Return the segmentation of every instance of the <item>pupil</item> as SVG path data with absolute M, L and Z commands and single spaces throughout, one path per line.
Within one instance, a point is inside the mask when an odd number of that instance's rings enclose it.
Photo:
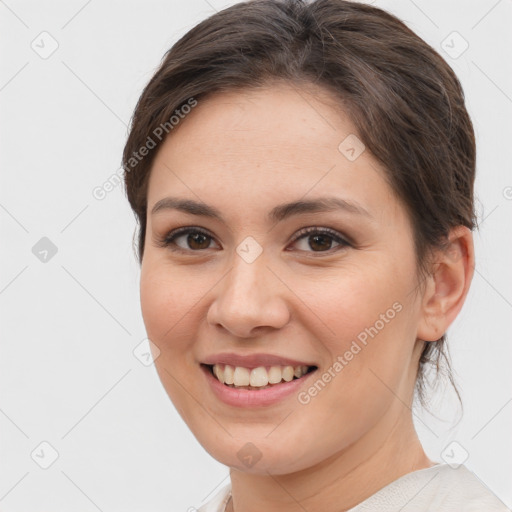
M 329 249 L 331 244 L 329 240 L 329 237 L 325 235 L 314 235 L 310 237 L 310 244 L 309 244 L 312 249 L 314 249 L 313 245 L 317 243 L 320 239 L 320 250 L 325 249 Z M 312 245 L 311 240 L 315 240 L 314 241 Z M 322 241 L 324 242 L 322 245 Z

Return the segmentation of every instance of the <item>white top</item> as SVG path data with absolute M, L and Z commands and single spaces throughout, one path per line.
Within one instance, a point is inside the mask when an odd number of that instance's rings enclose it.
M 476 512 L 511 512 L 472 472 L 462 465 L 455 469 L 448 464 L 437 464 L 432 467 L 414 471 L 399 478 L 346 512 Z M 199 508 L 197 512 L 224 512 L 231 493 L 231 484 L 227 484 L 208 502 Z

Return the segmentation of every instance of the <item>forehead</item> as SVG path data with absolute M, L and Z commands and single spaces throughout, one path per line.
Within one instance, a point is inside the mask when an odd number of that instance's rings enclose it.
M 305 155 L 311 157 L 317 148 L 336 156 L 339 142 L 349 134 L 355 134 L 356 130 L 348 116 L 342 111 L 335 99 L 322 89 L 311 85 L 306 88 L 280 82 L 260 88 L 216 93 L 204 99 L 200 99 L 197 106 L 183 119 L 164 144 L 174 146 L 185 143 L 187 147 L 196 149 L 200 155 L 218 146 L 219 150 L 209 156 L 219 158 L 223 156 L 250 155 L 254 158 L 265 153 L 268 158 L 278 155 L 283 159 L 295 160 Z
M 217 93 L 202 101 L 186 116 L 162 144 L 154 161 L 148 191 L 148 208 L 152 207 L 166 193 L 217 203 L 220 208 L 236 202 L 241 208 L 248 201 L 269 200 L 269 203 L 337 192 L 362 203 L 368 201 L 377 209 L 393 201 L 392 193 L 384 177 L 384 170 L 366 149 L 354 159 L 354 152 L 346 154 L 352 145 L 358 153 L 364 148 L 350 119 L 327 92 L 313 87 L 303 88 L 287 84 L 275 84 L 265 88 Z

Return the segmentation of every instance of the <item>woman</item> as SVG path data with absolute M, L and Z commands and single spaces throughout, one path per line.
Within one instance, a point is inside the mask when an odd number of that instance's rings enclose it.
M 262 0 L 237 4 L 198 24 L 171 48 L 138 101 L 123 156 L 127 196 L 140 224 L 138 245 L 141 268 L 141 307 L 158 374 L 173 403 L 197 439 L 212 456 L 230 468 L 231 481 L 201 511 L 401 511 L 507 510 L 468 469 L 428 459 L 413 427 L 411 408 L 415 389 L 424 403 L 424 373 L 429 364 L 439 365 L 447 329 L 462 308 L 473 274 L 475 139 L 458 78 L 438 54 L 396 18 L 377 8 L 340 0 L 294 1 Z

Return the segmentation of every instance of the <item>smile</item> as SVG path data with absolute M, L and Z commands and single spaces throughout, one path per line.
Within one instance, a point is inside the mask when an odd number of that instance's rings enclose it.
M 254 368 L 248 368 L 241 366 L 234 366 L 226 364 L 215 364 L 213 365 L 207 365 L 210 371 L 218 381 L 227 386 L 238 389 L 261 390 L 278 385 L 284 382 L 289 382 L 295 379 L 299 379 L 303 376 L 316 369 L 316 366 L 299 365 L 295 366 L 287 365 L 283 366 L 275 365 L 267 367 L 261 366 Z
M 317 367 L 304 365 L 296 366 L 276 366 L 264 367 L 260 366 L 252 368 L 223 364 L 225 363 L 207 364 L 200 363 L 200 367 L 206 380 L 206 384 L 216 398 L 227 405 L 242 408 L 266 407 L 276 405 L 287 399 L 298 395 L 303 388 L 307 387 L 312 375 L 317 371 Z M 226 383 L 226 374 L 228 382 L 233 380 L 232 384 Z M 215 370 L 217 375 L 214 374 L 214 366 L 218 366 Z M 307 373 L 302 373 L 305 369 Z

